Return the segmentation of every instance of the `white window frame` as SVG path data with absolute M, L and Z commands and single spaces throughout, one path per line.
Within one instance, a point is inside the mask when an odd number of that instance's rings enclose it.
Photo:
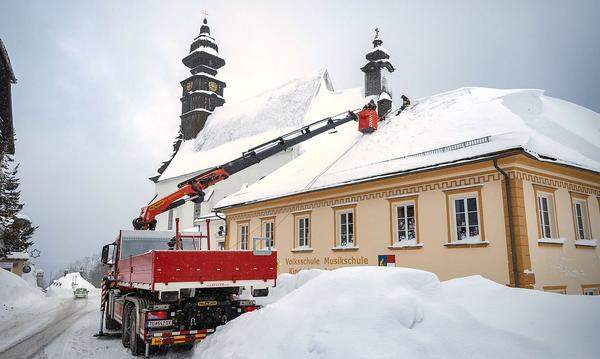
M 248 250 L 249 240 L 249 223 L 240 223 L 238 226 L 238 245 L 240 250 Z
M 308 215 L 297 216 L 295 222 L 295 227 L 297 246 L 298 249 L 310 248 L 310 216 Z M 303 223 L 303 226 L 300 224 Z
M 352 248 L 356 246 L 356 217 L 355 212 L 353 208 L 347 208 L 349 209 L 336 210 L 336 246 L 342 248 Z M 346 231 L 346 244 L 342 244 L 342 227 L 345 227 Z M 352 221 L 350 224 L 348 220 L 350 214 Z M 349 233 L 349 228 L 351 228 L 351 233 Z M 344 224 L 344 216 L 346 220 Z
M 275 226 L 275 221 L 270 219 L 268 220 L 263 221 L 262 225 L 263 229 L 263 237 L 268 238 L 269 238 L 270 244 L 266 243 L 268 247 L 274 248 L 275 244 L 274 240 Z
M 410 201 L 406 201 L 394 203 L 392 207 L 393 209 L 393 239 L 394 237 L 393 245 L 418 244 L 417 221 L 417 207 L 415 201 L 411 200 Z M 400 231 L 399 224 L 400 220 L 399 216 L 398 211 L 400 207 L 404 207 L 404 215 L 403 219 L 405 220 L 405 227 L 404 231 L 405 237 L 404 239 L 400 239 Z M 408 224 L 410 218 L 414 219 L 414 236 L 413 240 L 408 238 L 408 234 L 410 230 Z M 411 217 L 408 216 L 408 209 L 409 205 L 413 207 L 413 216 Z
M 554 218 L 555 209 L 554 206 L 554 198 L 552 193 L 542 192 L 538 192 L 536 199 L 537 203 L 537 208 L 538 212 L 537 214 L 540 231 L 540 238 L 547 239 L 556 238 Z M 543 209 L 544 200 L 546 203 L 547 210 Z M 547 221 L 544 217 L 544 213 L 547 213 Z
M 589 222 L 589 213 L 587 204 L 587 200 L 575 198 L 572 202 L 573 208 L 574 223 L 575 227 L 576 240 L 591 240 L 590 229 L 588 224 Z M 580 215 L 578 215 L 577 211 L 577 207 L 579 207 Z M 583 236 L 581 235 L 583 232 Z
M 449 198 L 451 202 L 452 210 L 452 239 L 453 243 L 474 243 L 483 242 L 481 206 L 477 192 L 467 193 L 454 195 Z M 470 236 L 470 227 L 472 227 L 468 214 L 473 212 L 468 209 L 468 199 L 473 199 L 475 200 L 477 219 L 477 230 L 478 234 L 474 236 Z M 458 225 L 457 220 L 457 214 L 456 201 L 462 201 L 464 206 L 465 226 Z M 466 235 L 465 239 L 458 239 L 458 227 L 465 227 L 465 231 Z

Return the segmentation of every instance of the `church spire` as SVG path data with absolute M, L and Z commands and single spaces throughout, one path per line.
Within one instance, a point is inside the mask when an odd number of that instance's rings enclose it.
M 396 70 L 395 69 L 390 60 L 389 51 L 382 46 L 383 42 L 379 36 L 380 32 L 378 28 L 375 28 L 375 36 L 372 42 L 374 47 L 366 53 L 365 57 L 368 62 L 361 69 L 365 74 L 365 96 L 370 96 L 374 95 L 379 96 L 384 91 L 385 83 L 385 76 L 382 70 L 386 70 L 390 73 Z
M 372 96 L 376 96 L 378 101 L 378 112 L 386 112 L 391 108 L 391 89 L 389 88 L 385 72 L 391 73 L 396 70 L 390 60 L 389 51 L 382 46 L 383 42 L 380 37 L 380 32 L 378 28 L 375 28 L 375 36 L 372 42 L 374 47 L 364 55 L 368 62 L 360 69 L 364 72 L 365 84 L 365 97 Z
M 181 123 L 181 131 L 183 140 L 194 139 L 202 129 L 209 115 L 213 112 L 215 108 L 223 105 L 225 101 L 222 93 L 227 84 L 216 77 L 219 69 L 225 65 L 225 60 L 219 55 L 219 48 L 215 39 L 210 33 L 210 29 L 205 12 L 199 35 L 195 38 L 190 46 L 190 52 L 182 60 L 185 66 L 189 68 L 192 75 L 180 83 L 183 87 Z

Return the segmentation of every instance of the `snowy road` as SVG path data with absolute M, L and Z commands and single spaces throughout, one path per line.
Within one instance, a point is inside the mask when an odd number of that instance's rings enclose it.
M 83 301 L 68 300 L 61 303 L 56 307 L 47 312 L 37 316 L 38 318 L 28 318 L 31 320 L 22 320 L 15 326 L 8 329 L 9 333 L 16 333 L 13 343 L 9 343 L 9 347 L 0 353 L 0 357 L 5 358 L 26 358 L 33 357 L 39 353 L 58 336 L 74 324 L 77 320 L 88 312 L 88 303 Z M 33 323 L 41 323 L 41 325 L 32 326 Z M 40 321 L 36 321 L 39 317 L 44 318 Z M 20 334 L 25 334 L 25 336 L 19 335 Z
M 68 299 L 61 301 L 59 305 L 43 314 L 37 313 L 38 320 L 34 320 L 35 315 L 28 316 L 10 328 L 0 328 L 0 336 L 12 337 L 11 342 L 7 342 L 0 346 L 0 358 L 7 359 L 37 358 L 35 359 L 106 358 L 114 359 L 121 358 L 132 358 L 129 352 L 121 346 L 120 337 L 111 337 L 97 338 L 92 335 L 98 332 L 100 314 L 99 309 L 99 299 L 96 295 L 84 300 L 78 300 Z M 189 352 L 172 352 L 154 355 L 153 357 L 166 358 L 189 358 L 193 357 L 193 350 Z M 43 323 L 33 328 L 32 323 Z

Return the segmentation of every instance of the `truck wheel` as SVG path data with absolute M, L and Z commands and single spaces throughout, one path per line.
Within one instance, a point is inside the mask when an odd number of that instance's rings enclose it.
M 130 348 L 133 356 L 140 356 L 144 354 L 145 348 L 145 343 L 138 334 L 138 325 L 139 327 L 138 312 L 133 305 L 130 314 L 129 320 L 130 326 Z
M 125 348 L 129 348 L 130 344 L 130 336 L 131 324 L 129 319 L 130 315 L 130 313 L 132 310 L 132 305 L 128 304 L 126 304 L 123 311 L 122 318 L 123 318 L 122 327 L 121 337 L 122 343 Z

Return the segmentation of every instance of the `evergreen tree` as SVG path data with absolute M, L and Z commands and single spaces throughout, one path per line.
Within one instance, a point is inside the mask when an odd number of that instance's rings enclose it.
M 0 242 L 4 244 L 0 250 L 0 257 L 6 256 L 8 252 L 19 252 L 24 251 L 34 243 L 30 240 L 36 229 L 29 220 L 18 216 L 24 205 L 20 201 L 19 180 L 17 176 L 18 170 L 18 165 L 13 165 L 13 160 L 11 156 L 4 155 L 0 162 Z

